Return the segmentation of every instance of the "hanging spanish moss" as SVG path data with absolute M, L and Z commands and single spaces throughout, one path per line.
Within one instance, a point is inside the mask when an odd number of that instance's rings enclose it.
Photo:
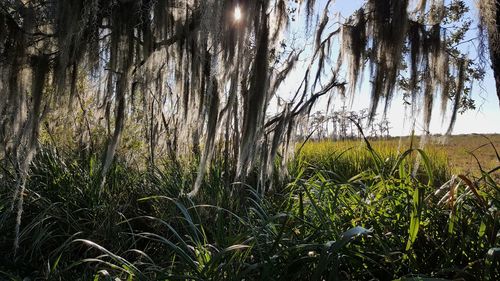
M 448 49 L 446 30 L 440 25 L 444 18 L 445 2 L 440 0 L 426 1 L 419 1 L 414 12 L 409 11 L 409 1 L 368 1 L 365 8 L 357 11 L 344 25 L 342 35 L 343 57 L 347 58 L 348 68 L 348 76 L 351 92 L 359 83 L 359 76 L 363 69 L 365 55 L 370 63 L 370 77 L 372 88 L 370 114 L 370 121 L 375 116 L 380 101 L 385 99 L 384 116 L 388 109 L 394 93 L 398 88 L 398 78 L 405 69 L 401 63 L 407 60 L 407 90 L 411 99 L 411 107 L 414 116 L 421 109 L 423 113 L 423 131 L 428 133 L 436 95 L 440 95 L 442 112 L 443 116 L 446 111 L 449 99 L 459 100 L 464 87 L 458 87 L 452 92 L 449 85 L 455 83 L 454 78 L 458 79 L 457 84 L 463 85 L 465 77 L 459 75 L 455 76 L 451 75 L 450 68 L 456 64 L 460 64 L 460 58 L 451 55 Z M 454 118 L 449 122 L 454 123 Z
M 458 62 L 457 69 L 455 95 L 454 105 L 453 106 L 451 119 L 450 124 L 447 131 L 447 135 L 450 135 L 452 133 L 456 120 L 458 112 L 460 105 L 462 94 L 464 87 L 465 76 L 467 65 L 468 62 L 464 59 L 460 59 Z
M 500 21 L 500 5 L 498 1 L 494 0 L 482 0 L 477 2 L 480 16 L 479 33 L 480 41 L 480 49 L 478 50 L 484 65 L 486 60 L 483 56 L 486 56 L 486 44 L 488 48 L 490 56 L 491 66 L 495 78 L 497 94 L 500 106 L 500 33 L 498 28 Z
M 402 52 L 406 36 L 408 21 L 408 1 L 396 1 L 387 0 L 383 1 L 368 1 L 367 5 L 367 9 L 371 14 L 368 24 L 368 35 L 371 36 L 372 51 L 371 58 L 371 71 L 373 76 L 372 99 L 372 104 L 370 108 L 370 119 L 372 119 L 376 111 L 381 98 L 385 98 L 386 104 L 384 111 L 386 113 L 390 101 L 391 101 L 397 80 L 397 75 L 399 70 L 403 52 Z
M 69 143 L 76 139 L 83 153 L 99 154 L 102 160 L 99 169 L 101 192 L 109 186 L 106 181 L 117 155 L 132 141 L 123 137 L 132 135 L 144 148 L 144 157 L 130 157 L 140 167 L 140 162 L 153 172 L 159 158 L 167 159 L 179 167 L 185 159 L 197 163 L 196 178 L 191 190 L 182 191 L 194 197 L 203 186 L 205 173 L 213 162 L 217 149 L 221 147 L 226 160 L 226 182 L 243 181 L 253 172 L 258 172 L 262 193 L 272 188 L 265 183 L 278 172 L 279 177 L 285 176 L 287 159 L 293 153 L 296 124 L 309 117 L 316 102 L 322 98 L 344 93 L 346 82 L 340 81 L 338 73 L 344 60 L 348 65 L 349 91 L 353 96 L 368 59 L 371 71 L 370 78 L 372 85 L 370 116 L 372 120 L 380 102 L 385 99 L 385 112 L 394 94 L 405 55 L 410 63 L 409 72 L 411 93 L 415 110 L 418 98 L 423 97 L 424 122 L 428 130 L 435 98 L 439 89 L 443 97 L 455 98 L 452 125 L 456 117 L 460 95 L 464 87 L 465 63 L 458 63 L 446 53 L 446 36 L 440 24 L 443 18 L 442 1 L 421 1 L 417 17 L 409 13 L 409 0 L 370 0 L 339 28 L 332 29 L 332 0 L 325 2 L 322 13 L 315 13 L 317 1 L 309 0 L 295 2 L 305 10 L 307 30 L 316 14 L 320 19 L 315 27 L 311 52 L 300 82 L 291 99 L 280 101 L 276 115 L 268 116 L 269 104 L 301 59 L 302 50 L 294 50 L 283 57 L 278 48 L 289 24 L 290 2 L 283 0 L 249 1 L 189 0 L 118 0 L 30 1 L 11 0 L 0 3 L 0 156 L 16 177 L 11 211 L 17 218 L 16 237 L 19 237 L 25 186 L 32 160 L 38 148 L 42 123 L 50 120 L 42 130 L 52 138 L 63 130 L 71 132 L 59 137 Z M 340 33 L 342 38 L 342 51 L 337 61 L 333 60 L 333 42 Z M 457 64 L 455 77 L 448 69 Z M 442 98 L 443 109 L 448 98 Z M 429 17 L 421 16 L 430 9 Z
M 360 85 L 360 75 L 364 70 L 367 45 L 366 25 L 365 10 L 362 8 L 355 12 L 355 13 L 342 28 L 342 44 L 343 56 L 347 57 L 347 61 L 349 69 L 348 72 L 348 79 L 350 82 L 350 95 L 352 96 L 356 90 L 356 85 Z

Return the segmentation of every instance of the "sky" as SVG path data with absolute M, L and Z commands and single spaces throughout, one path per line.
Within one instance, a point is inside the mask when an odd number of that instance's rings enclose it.
M 475 101 L 477 109 L 458 115 L 453 134 L 460 134 L 479 133 L 483 134 L 500 133 L 500 109 L 491 68 L 487 66 L 485 79 L 481 84 L 475 83 L 472 88 L 472 97 Z M 390 132 L 394 136 L 410 134 L 412 128 L 410 118 L 404 118 L 408 116 L 405 112 L 402 100 L 402 93 L 398 92 L 393 99 L 390 109 L 387 114 L 391 129 Z M 359 91 L 354 96 L 350 110 L 358 110 L 369 107 L 370 94 L 369 78 L 367 72 Z M 294 71 L 280 89 L 280 97 L 284 92 L 290 94 L 296 90 L 307 66 L 305 60 L 299 63 Z M 439 101 L 434 107 L 430 129 L 432 134 L 445 133 L 449 124 L 449 114 L 445 114 L 444 119 L 442 116 Z M 330 12 L 339 13 L 342 17 L 347 17 L 362 5 L 363 0 L 337 0 L 330 8 Z M 472 39 L 477 36 L 475 28 L 477 25 L 477 12 L 475 7 L 474 0 L 465 0 L 466 4 L 472 8 L 468 16 L 474 21 L 471 27 L 472 29 L 467 36 Z M 299 20 L 291 25 L 289 32 L 304 38 L 311 35 L 305 35 L 302 20 Z M 461 50 L 469 53 L 470 57 L 477 57 L 477 52 L 473 44 L 464 44 Z M 345 102 L 337 95 L 333 102 L 337 111 Z M 422 116 L 417 116 L 415 127 L 418 130 L 423 128 L 422 120 Z M 318 11 L 322 11 L 322 7 L 324 7 L 326 0 L 317 1 Z M 325 108 L 326 101 L 322 99 L 317 106 L 317 110 Z M 301 13 L 300 19 L 304 17 L 304 13 Z M 329 16 L 332 20 L 333 15 Z

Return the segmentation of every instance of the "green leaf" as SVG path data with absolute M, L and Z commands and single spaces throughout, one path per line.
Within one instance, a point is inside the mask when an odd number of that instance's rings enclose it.
M 478 234 L 480 238 L 484 236 L 486 229 L 486 225 L 484 221 L 485 220 L 482 220 L 480 225 L 479 232 Z

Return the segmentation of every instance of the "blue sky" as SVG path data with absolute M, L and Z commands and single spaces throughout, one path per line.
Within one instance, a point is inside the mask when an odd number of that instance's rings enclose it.
M 454 134 L 478 133 L 500 133 L 500 109 L 493 77 L 491 69 L 487 66 L 485 79 L 481 85 L 477 84 L 473 85 L 472 92 L 472 97 L 476 100 L 477 111 L 469 111 L 464 114 L 459 114 L 454 130 Z M 405 135 L 409 134 L 411 129 L 410 118 L 405 118 L 405 110 L 402 102 L 401 93 L 397 93 L 394 98 L 387 116 L 391 124 L 391 135 Z M 331 13 L 339 13 L 346 18 L 363 4 L 364 0 L 337 0 L 330 9 Z M 298 65 L 295 71 L 280 89 L 280 96 L 286 96 L 287 93 L 294 92 L 298 85 L 307 66 L 303 63 Z M 352 105 L 352 110 L 357 110 L 369 107 L 369 92 L 370 94 L 368 74 L 365 74 L 365 78 L 360 90 L 355 96 Z M 437 103 L 433 115 L 430 129 L 432 133 L 444 133 L 448 125 L 449 116 L 445 114 L 444 123 L 440 110 L 439 100 Z M 290 33 L 294 33 L 297 36 L 302 37 L 298 41 L 307 37 L 303 30 L 303 21 L 300 19 L 290 27 Z M 472 28 L 477 27 L 477 12 L 473 0 L 464 1 L 471 7 L 470 18 L 474 20 Z M 469 53 L 472 58 L 477 56 L 476 50 L 472 44 L 464 44 L 463 50 Z M 334 99 L 335 108 L 338 109 L 343 103 L 342 98 L 338 97 Z M 416 129 L 422 129 L 421 116 L 417 116 L 416 123 Z M 324 7 L 326 0 L 322 0 L 317 3 L 318 8 Z M 319 102 L 318 109 L 324 108 L 326 103 L 324 100 Z M 475 29 L 468 34 L 471 38 L 477 35 Z M 304 17 L 304 13 L 301 13 L 300 18 Z M 331 19 L 335 16 L 331 15 Z

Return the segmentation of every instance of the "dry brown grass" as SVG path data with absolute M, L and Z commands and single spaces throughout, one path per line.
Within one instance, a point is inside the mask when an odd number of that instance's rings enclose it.
M 479 164 L 480 164 L 484 171 L 488 171 L 500 165 L 497 153 L 500 153 L 500 135 L 477 135 L 459 135 L 449 137 L 445 144 L 440 144 L 433 141 L 431 145 L 440 150 L 446 152 L 448 158 L 450 169 L 454 173 L 478 175 L 480 173 Z M 495 178 L 500 179 L 500 171 L 493 175 Z
M 500 134 L 488 135 L 482 135 L 472 134 L 470 135 L 462 135 L 448 136 L 445 140 L 440 136 L 432 136 L 426 146 L 426 150 L 430 152 L 433 151 L 446 156 L 450 170 L 455 174 L 476 175 L 480 174 L 479 163 L 484 170 L 488 171 L 500 165 L 496 152 L 500 153 Z M 411 137 L 405 137 L 401 139 L 402 147 L 408 147 L 411 141 Z M 376 141 L 379 142 L 399 143 L 399 137 L 384 141 Z M 413 141 L 418 145 L 419 140 L 417 138 Z M 497 179 L 500 176 L 496 175 Z
M 432 136 L 426 146 L 426 151 L 434 151 L 440 154 L 444 154 L 447 160 L 450 171 L 454 174 L 461 174 L 475 176 L 479 176 L 481 173 L 479 167 L 479 163 L 484 171 L 489 171 L 500 165 L 497 153 L 500 153 L 500 134 L 488 135 L 483 135 L 472 134 L 468 135 L 462 135 L 448 136 L 445 141 L 441 136 Z M 411 141 L 411 137 L 406 137 L 402 139 L 403 147 L 408 147 Z M 493 178 L 500 180 L 500 172 L 493 173 Z M 398 137 L 384 142 L 399 142 Z M 418 144 L 418 139 L 413 142 Z

